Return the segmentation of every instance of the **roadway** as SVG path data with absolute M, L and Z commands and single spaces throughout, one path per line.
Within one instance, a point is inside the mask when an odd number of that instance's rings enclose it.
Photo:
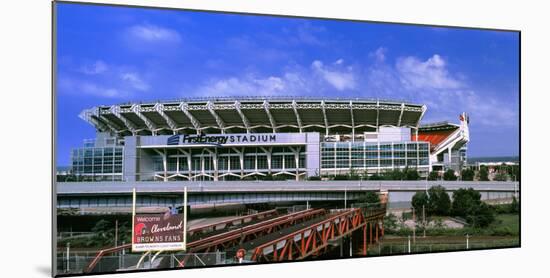
M 138 193 L 150 193 L 167 194 L 182 193 L 186 186 L 189 194 L 222 193 L 296 192 L 335 192 L 373 191 L 384 190 L 398 192 L 411 192 L 420 191 L 435 185 L 442 185 L 448 191 L 454 191 L 460 188 L 472 188 L 478 191 L 489 192 L 519 192 L 519 183 L 515 182 L 477 181 L 428 181 L 423 180 L 419 181 L 216 181 L 177 181 L 161 182 L 157 181 L 143 182 L 60 182 L 56 184 L 56 194 L 61 195 L 91 195 L 128 194 L 135 188 Z

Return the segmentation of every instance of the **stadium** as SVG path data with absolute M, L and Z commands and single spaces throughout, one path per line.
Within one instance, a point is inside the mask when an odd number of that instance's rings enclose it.
M 250 179 L 274 179 L 303 180 L 313 177 L 327 177 L 347 174 L 372 175 L 395 169 L 414 168 L 425 178 L 430 171 L 459 170 L 466 161 L 466 147 L 469 140 L 468 115 L 462 113 L 458 124 L 446 122 L 423 124 L 422 119 L 427 109 L 426 105 L 398 101 L 374 99 L 360 99 L 277 97 L 220 97 L 216 98 L 190 99 L 144 103 L 128 103 L 117 105 L 92 107 L 81 112 L 80 117 L 93 126 L 97 132 L 96 139 L 84 140 L 84 146 L 71 150 L 72 172 L 77 181 L 164 181 L 207 180 L 216 181 Z

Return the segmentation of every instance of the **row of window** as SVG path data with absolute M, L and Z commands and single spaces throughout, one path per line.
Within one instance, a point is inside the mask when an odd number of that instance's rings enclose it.
M 335 143 L 331 142 L 322 142 L 321 147 L 322 151 L 328 151 L 332 150 L 339 151 L 350 151 L 348 150 L 357 151 L 379 151 L 389 150 L 387 151 L 396 150 L 410 151 L 413 150 L 428 150 L 429 146 L 428 142 L 416 142 L 396 143 L 390 144 L 386 143 L 380 144 L 375 143 L 355 142 L 339 142 Z
M 351 167 L 356 168 L 381 167 L 395 167 L 408 166 L 429 165 L 429 144 L 426 142 L 412 142 L 389 144 L 375 144 L 360 142 L 340 142 L 338 143 L 322 143 L 321 162 L 321 168 L 326 169 L 342 168 L 347 170 Z
M 123 147 L 105 147 L 101 148 L 86 147 L 72 150 L 72 169 L 74 174 L 105 174 L 122 173 L 123 155 Z
M 378 160 L 330 160 L 322 160 L 321 167 L 325 169 L 341 168 L 348 169 L 351 167 L 355 168 L 376 167 L 391 167 L 408 166 L 429 165 L 429 162 L 427 158 L 416 160 L 418 159 L 394 159 L 393 161 L 390 159 L 380 159 L 380 165 Z
M 97 173 L 101 174 L 103 173 L 107 174 L 116 173 L 122 173 L 122 165 L 86 165 L 82 166 L 73 166 L 73 172 L 76 174 L 93 174 Z
M 122 156 L 123 152 L 123 147 L 110 147 L 96 148 L 92 148 L 84 147 L 86 148 L 81 148 L 73 149 L 72 153 L 72 157 L 75 158 L 80 158 L 78 157 L 85 158 L 100 157 L 111 156 L 115 155 L 116 156 Z
M 296 157 L 293 155 L 273 155 L 271 159 L 271 169 L 289 169 L 296 168 Z M 245 156 L 243 160 L 243 169 L 268 169 L 268 162 L 266 156 Z M 169 157 L 166 162 L 167 171 L 189 171 L 189 160 L 185 157 Z M 204 170 L 214 170 L 213 157 L 193 157 L 191 160 L 191 171 L 201 171 L 204 163 Z M 218 170 L 241 169 L 240 161 L 239 157 L 232 156 L 230 157 L 218 157 Z M 161 156 L 154 156 L 153 159 L 154 170 L 158 172 L 164 170 L 163 160 Z M 305 168 L 305 154 L 301 153 L 298 158 L 298 162 L 299 168 Z

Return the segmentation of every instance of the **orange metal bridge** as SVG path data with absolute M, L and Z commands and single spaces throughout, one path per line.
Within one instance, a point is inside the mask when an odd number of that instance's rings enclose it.
M 357 231 L 362 231 L 362 241 L 361 254 L 366 255 L 369 244 L 375 243 L 384 232 L 382 221 L 386 211 L 385 206 L 379 208 L 369 209 L 358 208 L 334 210 L 316 209 L 310 209 L 281 215 L 276 209 L 194 228 L 189 230 L 189 240 L 186 253 L 178 252 L 173 254 L 177 261 L 177 267 L 185 267 L 190 254 L 198 255 L 218 251 L 226 252 L 226 257 L 233 258 L 241 257 L 243 262 L 269 262 L 289 260 L 299 260 L 324 253 L 331 244 L 335 244 L 339 239 L 358 235 Z M 85 270 L 85 272 L 92 272 L 102 257 L 108 254 L 131 248 L 131 243 L 117 247 L 105 249 L 100 251 Z M 203 260 L 208 261 L 207 256 Z

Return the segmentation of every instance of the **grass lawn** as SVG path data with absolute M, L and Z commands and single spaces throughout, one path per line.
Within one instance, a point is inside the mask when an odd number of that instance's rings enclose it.
M 520 230 L 519 218 L 519 214 L 499 214 L 495 216 L 495 221 L 491 224 L 489 228 L 496 229 L 507 229 L 515 235 L 518 235 Z

